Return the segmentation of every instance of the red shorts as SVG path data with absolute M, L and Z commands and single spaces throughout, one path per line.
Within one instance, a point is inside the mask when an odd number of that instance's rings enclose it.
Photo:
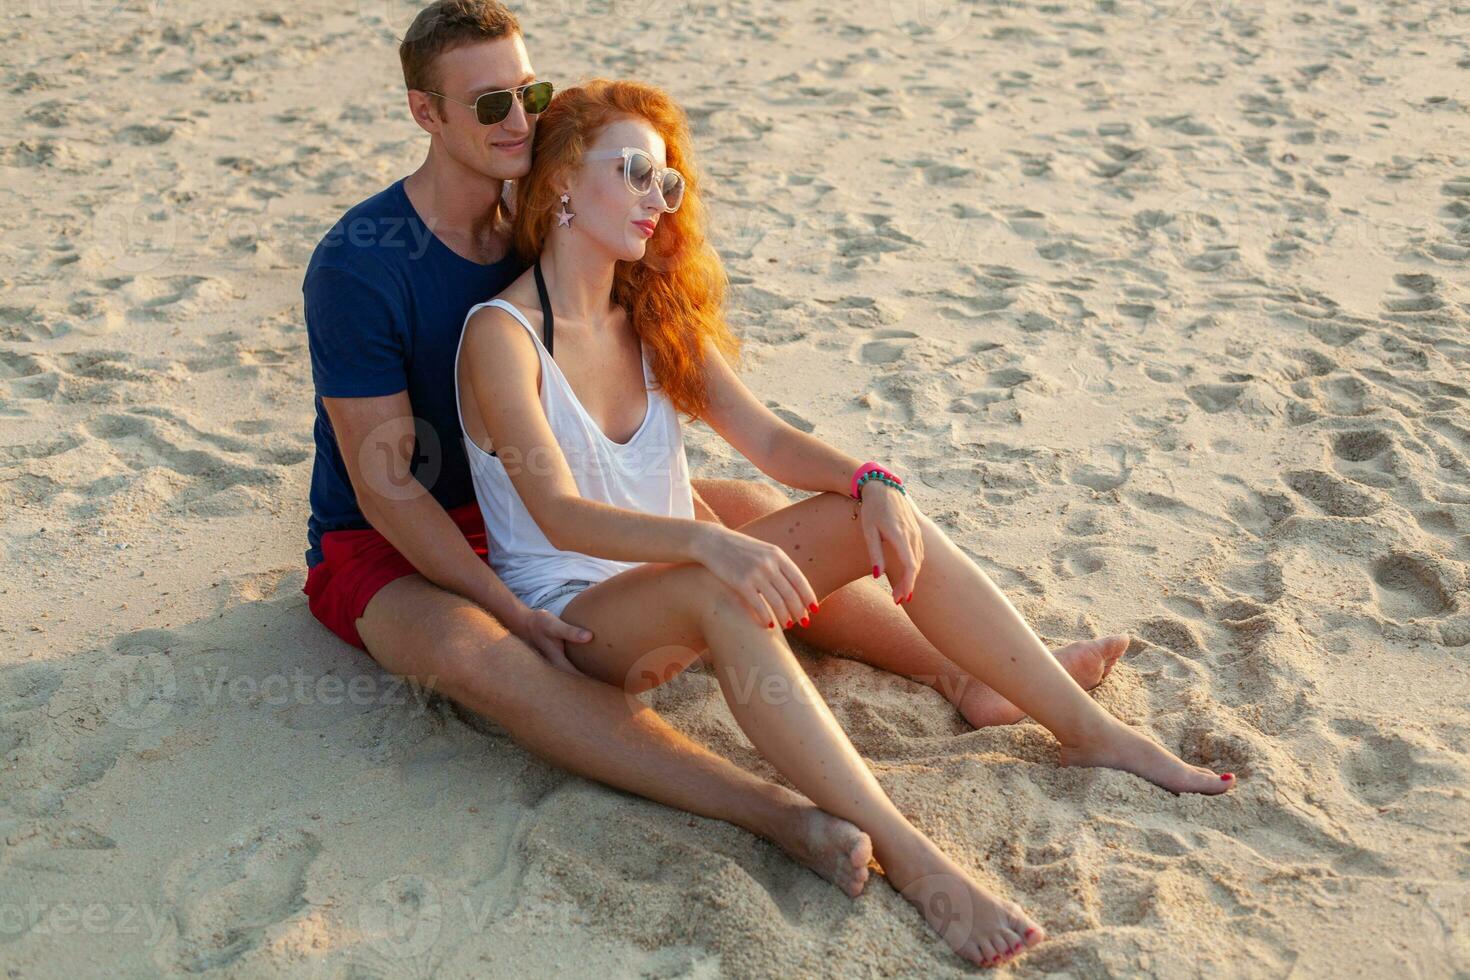
M 330 531 L 323 534 L 320 543 L 323 559 L 310 568 L 302 591 L 308 596 L 308 606 L 314 617 L 349 644 L 366 651 L 366 647 L 355 625 L 376 593 L 390 582 L 418 571 L 377 529 L 363 529 Z M 488 545 L 482 516 L 477 503 L 472 502 L 447 511 L 476 554 L 488 562 Z

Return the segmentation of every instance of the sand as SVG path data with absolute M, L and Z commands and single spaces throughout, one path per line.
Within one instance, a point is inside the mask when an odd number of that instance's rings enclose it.
M 1120 773 L 1056 769 L 1049 737 L 1034 724 L 973 732 L 933 690 L 801 650 L 834 710 L 903 810 L 961 860 L 1036 915 L 1053 938 L 1008 970 L 1024 976 L 1470 976 L 1470 117 L 1470 10 L 1462 3 L 1032 2 L 833 5 L 731 1 L 720 4 L 552 4 L 521 9 L 537 71 L 564 85 L 597 73 L 666 84 L 692 114 L 752 388 L 785 418 L 856 454 L 900 467 L 921 507 L 997 580 L 1049 643 L 1128 630 L 1137 642 L 1096 696 L 1188 758 L 1241 775 L 1227 799 L 1177 798 Z M 403 4 L 75 2 L 0 9 L 0 226 L 0 751 L 0 962 L 9 977 L 272 975 L 944 976 L 968 972 L 881 878 L 855 903 L 751 835 L 562 774 L 450 705 L 400 685 L 310 619 L 302 594 L 312 390 L 298 291 L 309 249 L 342 210 L 418 165 L 424 140 L 405 115 L 393 41 L 415 9 Z M 690 674 L 648 698 L 683 729 L 766 774 L 708 675 Z M 688 430 L 696 477 L 758 475 L 705 428 Z

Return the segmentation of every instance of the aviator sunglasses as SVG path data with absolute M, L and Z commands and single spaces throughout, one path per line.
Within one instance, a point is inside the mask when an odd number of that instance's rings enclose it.
M 553 95 L 553 84 L 548 81 L 537 81 L 514 88 L 485 92 L 476 97 L 475 102 L 463 102 L 438 92 L 423 90 L 428 93 L 458 104 L 475 108 L 478 123 L 485 125 L 492 125 L 503 121 L 510 112 L 513 99 L 518 96 L 526 113 L 530 115 L 540 114 L 548 107 Z
M 584 154 L 584 160 L 608 160 L 620 158 L 624 160 L 623 172 L 625 183 L 631 192 L 641 197 L 647 194 L 657 181 L 664 202 L 663 211 L 671 213 L 679 209 L 685 189 L 685 177 L 672 167 L 658 168 L 651 154 L 641 148 L 625 147 L 618 150 L 602 151 Z

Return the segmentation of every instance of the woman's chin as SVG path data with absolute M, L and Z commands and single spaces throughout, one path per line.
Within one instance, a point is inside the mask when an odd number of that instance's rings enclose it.
M 640 237 L 638 240 L 629 242 L 625 248 L 623 254 L 619 256 L 619 260 L 627 262 L 637 262 L 642 261 L 646 254 L 647 250 L 648 240 Z

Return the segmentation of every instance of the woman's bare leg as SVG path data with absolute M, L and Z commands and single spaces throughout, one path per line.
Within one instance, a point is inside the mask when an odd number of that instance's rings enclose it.
M 919 513 L 925 558 L 910 600 L 899 606 L 938 651 L 1047 728 L 1062 743 L 1061 762 L 1065 765 L 1105 766 L 1131 772 L 1172 791 L 1217 794 L 1234 787 L 1234 778 L 1184 763 L 1161 746 L 1110 715 L 1071 678 L 994 583 L 925 515 Z M 852 519 L 853 501 L 836 493 L 820 493 L 739 528 L 742 532 L 782 546 L 798 564 L 820 597 L 872 569 L 858 521 Z M 885 542 L 885 562 L 897 561 L 891 547 Z M 825 607 L 813 616 L 828 615 Z
M 588 588 L 565 608 L 562 619 L 591 629 L 596 638 L 588 644 L 567 643 L 568 657 L 580 671 L 636 694 L 679 673 L 706 649 L 729 708 L 751 742 L 790 782 L 824 811 L 851 822 L 868 834 L 886 875 L 960 955 L 980 965 L 1000 961 L 1045 938 L 1041 929 L 1012 903 L 992 897 L 897 810 L 848 739 L 789 648 L 781 631 L 756 625 L 738 597 L 700 565 L 645 564 Z
M 502 725 L 520 746 L 572 773 L 696 814 L 732 823 L 776 843 L 794 858 L 854 897 L 862 891 L 872 846 L 866 835 L 848 822 L 824 812 L 796 792 L 752 774 L 671 727 L 655 710 L 606 684 L 557 670 L 477 604 L 412 574 L 388 584 L 375 595 L 356 624 L 372 657 L 389 672 L 411 679 Z
M 806 628 L 794 624 L 792 635 L 819 650 L 852 659 L 929 686 L 946 698 L 976 728 L 1017 723 L 1026 713 L 939 652 L 877 582 L 866 577 L 842 586 L 822 601 L 823 615 L 812 618 Z M 792 501 L 777 487 L 748 480 L 694 479 L 696 517 L 736 528 L 791 505 Z M 1072 642 L 1051 652 L 1083 690 L 1091 690 L 1105 678 L 1130 644 L 1127 634 L 1117 634 Z

